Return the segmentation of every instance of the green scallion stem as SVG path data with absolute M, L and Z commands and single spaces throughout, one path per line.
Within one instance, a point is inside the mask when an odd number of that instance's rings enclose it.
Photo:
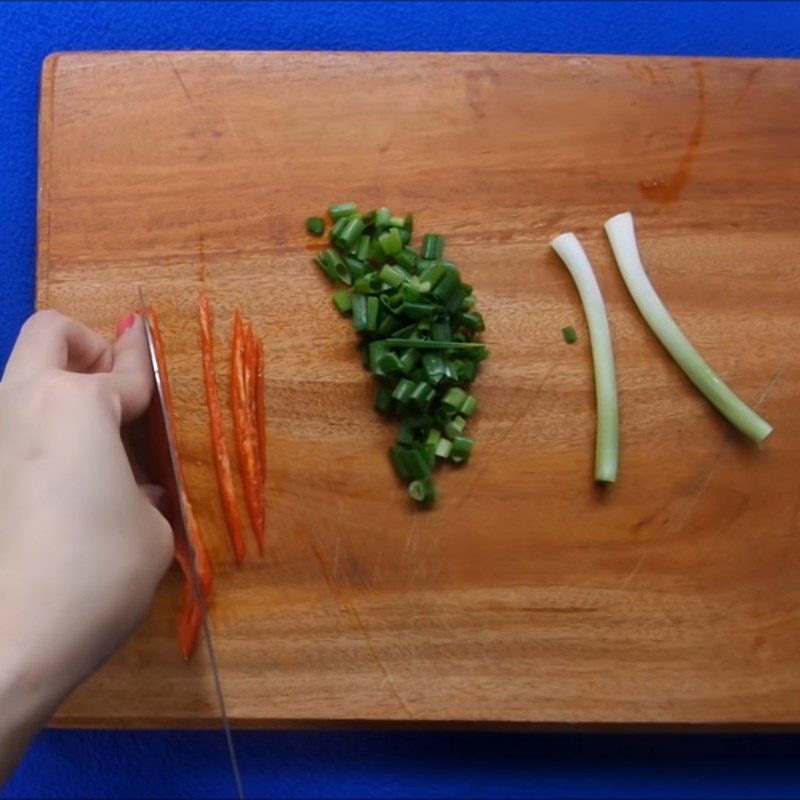
M 761 442 L 772 433 L 772 426 L 738 397 L 711 368 L 694 347 L 675 322 L 651 284 L 640 258 L 632 215 L 628 212 L 614 216 L 605 223 L 605 229 L 625 284 L 644 319 L 662 344 L 692 382 L 732 425 L 755 442 Z
M 552 240 L 550 244 L 565 264 L 577 287 L 586 317 L 589 331 L 594 368 L 597 414 L 597 426 L 595 468 L 595 480 L 602 482 L 615 482 L 618 476 L 619 442 L 618 402 L 613 353 L 609 325 L 601 292 L 591 265 L 576 236 L 572 233 L 565 233 Z

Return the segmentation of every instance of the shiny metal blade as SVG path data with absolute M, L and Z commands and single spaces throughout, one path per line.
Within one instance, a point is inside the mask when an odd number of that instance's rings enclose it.
M 202 588 L 194 545 L 188 533 L 188 518 L 176 446 L 170 421 L 163 379 L 158 361 L 147 304 L 141 288 L 139 288 L 139 297 L 150 359 L 154 377 L 155 393 L 160 412 L 159 417 L 164 429 L 173 481 L 175 489 L 173 501 L 179 511 L 176 522 L 182 524 L 187 547 L 194 590 L 201 613 L 202 624 L 215 691 L 226 740 L 238 798 L 244 800 L 241 778 L 229 720 L 227 714 L 215 648 L 208 618 L 207 608 Z

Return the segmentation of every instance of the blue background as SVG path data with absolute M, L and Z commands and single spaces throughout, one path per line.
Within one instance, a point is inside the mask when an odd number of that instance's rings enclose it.
M 785 57 L 800 56 L 800 5 L 796 3 L 658 2 L 525 3 L 521 2 L 145 3 L 0 3 L 0 297 L 0 364 L 6 361 L 18 329 L 33 307 L 38 80 L 42 59 L 52 51 L 91 49 L 318 49 L 478 50 Z M 248 797 L 429 797 L 572 797 L 800 797 L 799 736 L 682 736 L 284 732 L 251 732 L 236 734 Z M 226 797 L 232 789 L 221 737 L 212 733 L 47 731 L 41 735 L 7 787 L 3 797 Z

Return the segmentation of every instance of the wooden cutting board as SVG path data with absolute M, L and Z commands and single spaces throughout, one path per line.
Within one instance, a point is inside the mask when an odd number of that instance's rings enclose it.
M 800 720 L 800 341 L 799 62 L 472 54 L 232 53 L 56 54 L 44 64 L 41 110 L 38 304 L 71 313 L 111 335 L 116 317 L 134 306 L 140 283 L 162 316 L 190 494 L 201 518 L 218 574 L 212 616 L 230 714 L 238 725 L 376 722 L 797 724 Z M 414 211 L 419 229 L 446 233 L 449 253 L 478 292 L 492 354 L 475 388 L 483 406 L 473 426 L 478 446 L 468 468 L 440 470 L 441 504 L 433 513 L 414 510 L 386 460 L 394 429 L 371 409 L 372 379 L 359 365 L 350 324 L 335 313 L 302 223 L 334 200 Z M 231 314 L 236 306 L 251 317 L 267 345 L 269 555 L 233 568 L 215 487 L 201 374 L 196 303 L 200 289 L 209 291 L 217 310 L 217 364 L 226 391 Z M 183 664 L 175 640 L 179 578 L 170 574 L 141 633 L 65 705 L 58 721 L 66 725 L 208 725 L 217 715 L 204 651 Z M 743 441 L 693 389 L 641 322 L 616 270 L 601 224 L 626 208 L 635 213 L 644 259 L 656 286 L 688 335 L 737 392 L 774 424 L 776 434 L 760 448 Z M 592 484 L 594 401 L 589 345 L 576 291 L 547 241 L 567 229 L 582 237 L 606 296 L 618 366 L 622 452 L 619 484 L 601 493 Z M 560 328 L 571 323 L 578 329 L 578 344 L 565 345 Z

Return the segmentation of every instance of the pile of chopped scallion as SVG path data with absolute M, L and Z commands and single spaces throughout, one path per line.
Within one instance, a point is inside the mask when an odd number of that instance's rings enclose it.
M 385 207 L 361 215 L 353 202 L 331 205 L 328 211 L 333 224 L 329 236 L 331 246 L 317 253 L 316 260 L 331 283 L 344 285 L 333 294 L 333 302 L 342 314 L 352 314 L 353 326 L 360 336 L 363 361 L 379 382 L 374 401 L 376 409 L 401 421 L 395 444 L 390 449 L 390 457 L 399 476 L 409 482 L 409 495 L 419 502 L 432 503 L 437 499 L 432 474 L 438 458 L 461 464 L 469 459 L 475 441 L 465 433 L 469 419 L 477 410 L 477 401 L 466 389 L 476 376 L 480 361 L 488 356 L 487 348 L 474 337 L 484 330 L 484 319 L 474 308 L 476 301 L 470 285 L 464 283 L 454 263 L 443 258 L 444 238 L 438 234 L 424 234 L 420 248 L 412 246 L 413 215 L 395 216 Z M 306 222 L 307 232 L 319 237 L 325 233 L 325 219 L 311 216 Z

